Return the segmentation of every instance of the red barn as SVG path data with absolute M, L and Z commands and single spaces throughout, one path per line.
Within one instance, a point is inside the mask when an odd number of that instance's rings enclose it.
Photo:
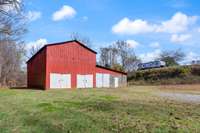
M 96 52 L 78 41 L 74 40 L 72 41 L 62 42 L 58 43 L 50 44 L 44 46 L 33 56 L 27 61 L 28 83 L 28 88 L 41 88 L 45 89 L 62 88 L 91 88 L 95 87 L 99 88 L 106 87 L 118 87 L 126 85 L 127 74 L 126 73 L 110 69 L 100 66 L 96 65 Z

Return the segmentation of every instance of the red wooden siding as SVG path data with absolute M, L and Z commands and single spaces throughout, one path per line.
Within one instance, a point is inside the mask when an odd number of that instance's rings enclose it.
M 96 52 L 88 48 L 79 42 L 77 41 L 68 41 L 70 42 L 65 42 L 47 45 L 45 46 L 31 58 L 29 60 L 27 63 L 28 79 L 28 87 L 34 87 L 48 89 L 50 88 L 50 73 L 69 74 L 71 75 L 71 88 L 76 88 L 77 86 L 77 79 L 76 79 L 78 74 L 86 75 L 90 74 L 93 75 L 93 85 L 95 88 L 96 84 L 96 73 L 105 73 L 110 74 L 114 76 L 117 76 L 126 75 L 126 73 L 119 72 L 112 70 L 107 69 L 103 67 L 97 66 L 96 65 Z
M 71 82 L 72 88 L 76 88 L 76 75 L 79 74 L 95 74 L 96 58 L 96 54 L 86 49 L 75 42 L 72 42 L 70 43 L 65 44 L 61 45 L 55 45 L 47 47 L 47 73 L 46 78 L 47 80 L 46 85 L 47 83 L 47 88 L 50 88 L 50 73 L 63 73 L 71 74 Z
M 46 72 L 46 49 L 43 50 L 29 62 L 28 61 L 27 70 L 27 75 L 28 81 L 27 79 L 28 85 L 28 87 L 31 88 L 45 88 L 45 84 L 46 76 L 45 78 Z

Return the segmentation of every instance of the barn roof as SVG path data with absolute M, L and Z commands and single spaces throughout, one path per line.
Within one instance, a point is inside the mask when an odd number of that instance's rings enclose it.
M 96 65 L 96 67 L 104 69 L 115 72 L 120 73 L 126 75 L 127 75 L 127 73 L 120 71 L 115 70 L 110 68 L 104 67 L 105 66 Z
M 47 44 L 44 46 L 30 58 L 27 62 L 27 63 L 33 59 L 34 57 L 35 59 L 35 55 L 36 56 L 47 47 L 50 46 L 56 45 L 60 45 L 68 43 L 75 42 L 77 43 L 88 50 L 94 53 L 95 54 L 97 54 L 97 52 L 86 46 L 82 43 L 76 40 L 70 40 L 72 41 L 59 42 L 57 43 Z

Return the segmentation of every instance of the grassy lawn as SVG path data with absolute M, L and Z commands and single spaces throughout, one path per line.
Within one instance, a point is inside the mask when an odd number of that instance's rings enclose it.
M 83 133 L 124 132 L 169 132 L 200 132 L 200 104 L 196 103 L 185 103 L 168 100 L 155 95 L 158 92 L 175 91 L 175 89 L 170 90 L 170 87 L 166 88 L 151 86 L 135 86 L 119 89 L 104 89 L 58 90 L 43 91 L 33 90 L 16 90 L 0 89 L 0 133 L 8 133 L 12 132 L 17 133 L 29 132 L 40 133 L 68 133 L 66 132 Z M 198 92 L 199 95 L 200 90 L 196 89 L 193 91 L 188 89 L 189 92 Z

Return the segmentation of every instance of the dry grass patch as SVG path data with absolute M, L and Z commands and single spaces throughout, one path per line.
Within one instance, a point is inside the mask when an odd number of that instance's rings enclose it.
M 164 91 L 170 92 L 174 92 L 185 93 L 196 94 L 200 94 L 200 85 L 163 85 L 159 87 L 160 90 L 166 92 Z

